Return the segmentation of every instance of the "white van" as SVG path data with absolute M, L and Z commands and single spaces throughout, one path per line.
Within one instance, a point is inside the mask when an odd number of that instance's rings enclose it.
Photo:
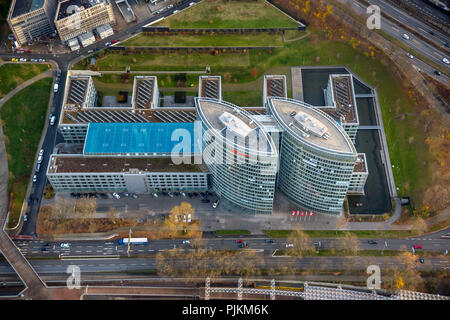
M 58 85 L 56 82 L 54 85 L 54 90 L 53 88 L 54 93 L 58 92 Z

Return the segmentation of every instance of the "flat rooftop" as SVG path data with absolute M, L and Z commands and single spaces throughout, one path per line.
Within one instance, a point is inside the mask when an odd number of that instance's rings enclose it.
M 232 139 L 234 144 L 243 148 L 271 153 L 273 152 L 270 142 L 264 132 L 255 121 L 255 119 L 243 109 L 228 103 L 214 99 L 202 98 L 196 98 L 196 104 L 199 111 L 203 114 L 203 118 L 208 122 L 207 126 L 214 129 L 229 140 Z M 260 140 L 263 136 L 266 143 L 257 141 L 257 136 Z M 261 150 L 264 146 L 265 150 Z
M 305 103 L 294 100 L 278 98 L 269 98 L 269 105 L 272 105 L 274 111 L 282 123 L 279 123 L 283 130 L 288 131 L 298 139 L 328 150 L 344 153 L 352 153 L 356 152 L 353 145 L 344 130 L 335 122 L 318 109 Z M 314 123 L 319 124 L 323 127 L 325 136 L 320 137 L 307 130 L 310 124 L 313 127 Z M 303 127 L 295 118 L 298 114 L 306 115 L 305 121 L 311 120 L 311 123 Z
M 265 76 L 264 78 L 265 82 L 264 85 L 266 86 L 266 90 L 267 96 L 282 97 L 287 97 L 287 94 L 285 86 L 285 77 L 283 76 Z
M 142 109 L 147 109 L 151 108 L 151 104 L 153 100 L 154 92 L 156 89 L 155 83 L 157 78 L 153 76 L 138 76 L 134 78 L 133 91 L 133 100 L 135 108 Z
M 202 165 L 188 164 L 183 164 L 177 165 L 173 163 L 171 158 L 135 158 L 113 157 L 89 157 L 74 155 L 65 156 L 53 155 L 50 157 L 48 173 L 92 173 L 96 172 L 101 173 L 115 172 L 120 173 L 128 172 L 132 169 L 136 169 L 141 172 L 205 172 L 206 168 Z
M 89 125 L 83 153 L 86 155 L 141 155 L 148 156 L 160 154 L 170 155 L 174 150 L 176 146 L 186 139 L 189 150 L 181 150 L 181 152 L 196 153 L 200 153 L 200 141 L 194 140 L 194 123 L 92 123 Z M 171 139 L 174 134 L 177 138 Z M 201 140 L 201 131 L 199 134 Z M 179 138 L 178 139 L 180 135 L 184 138 Z
M 357 114 L 355 97 L 353 89 L 352 81 L 352 77 L 349 73 L 345 75 L 330 75 L 332 92 L 335 103 L 335 108 L 320 108 L 325 112 L 337 121 L 347 123 L 353 123 L 357 122 Z
M 368 172 L 367 166 L 366 163 L 366 158 L 365 153 L 358 153 L 357 155 L 357 159 L 355 163 L 354 172 L 359 172 L 363 173 L 364 172 Z
M 221 98 L 221 82 L 221 77 L 219 76 L 200 76 L 199 83 L 199 97 L 207 98 L 211 98 L 220 100 Z
M 38 9 L 43 7 L 45 0 L 16 0 L 15 3 L 12 13 L 11 18 L 14 18 L 24 14 Z
M 86 95 L 90 78 L 89 76 L 69 76 L 69 88 L 65 104 L 76 105 L 82 105 L 86 99 Z
M 167 110 L 143 109 L 133 110 L 130 108 L 88 108 L 82 109 L 65 107 L 62 118 L 61 124 L 77 124 L 100 123 L 142 123 L 165 122 L 192 122 L 196 120 L 196 113 L 194 109 L 175 109 Z
M 74 13 L 76 13 L 71 8 L 75 8 L 75 6 L 80 7 L 81 10 L 90 8 L 100 3 L 103 3 L 108 4 L 108 0 L 65 0 L 67 1 L 60 2 L 60 6 L 58 11 L 56 14 L 57 19 L 55 20 L 60 20 L 70 16 Z M 68 10 L 69 8 L 70 7 L 71 10 Z

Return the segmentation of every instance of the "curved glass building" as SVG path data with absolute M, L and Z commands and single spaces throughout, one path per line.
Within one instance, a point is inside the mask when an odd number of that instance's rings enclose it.
M 303 102 L 290 99 L 268 97 L 268 108 L 282 130 L 282 134 L 280 154 L 280 167 L 278 179 L 278 188 L 292 200 L 304 208 L 317 212 L 332 214 L 339 214 L 342 208 L 344 199 L 351 179 L 357 156 L 356 150 L 350 138 L 341 126 L 325 113 Z
M 278 153 L 272 139 L 262 128 L 260 123 L 244 110 L 234 105 L 220 100 L 208 98 L 196 98 L 195 102 L 198 118 L 202 121 L 203 135 L 203 160 L 211 172 L 211 185 L 221 199 L 221 204 L 243 213 L 258 214 L 272 214 L 277 169 Z

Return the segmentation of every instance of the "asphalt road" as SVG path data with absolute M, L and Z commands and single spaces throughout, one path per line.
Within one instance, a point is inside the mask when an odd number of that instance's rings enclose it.
M 253 261 L 255 267 L 262 268 L 278 268 L 288 265 L 292 268 L 315 270 L 319 268 L 325 270 L 357 270 L 366 269 L 368 265 L 375 264 L 379 265 L 381 269 L 396 267 L 400 269 L 406 269 L 407 265 L 399 261 L 394 257 L 378 257 L 369 260 L 367 257 L 352 257 L 350 264 L 347 257 L 314 257 L 292 258 L 264 256 L 264 258 Z M 141 270 L 153 270 L 157 269 L 157 263 L 155 258 L 113 258 L 109 259 L 90 259 L 68 260 L 31 260 L 30 263 L 38 274 L 53 273 L 66 273 L 69 265 L 75 265 L 80 267 L 81 272 L 123 272 Z M 417 269 L 422 270 L 450 270 L 450 262 L 448 259 L 436 258 L 427 258 L 424 264 L 417 264 Z M 8 275 L 15 272 L 6 262 L 0 262 L 0 274 Z M 181 268 L 187 265 L 182 259 L 174 259 L 172 264 Z
M 123 256 L 127 255 L 127 245 L 118 245 L 118 241 L 68 241 L 63 243 L 69 243 L 69 248 L 63 248 L 60 246 L 62 242 L 48 242 L 37 240 L 16 240 L 15 243 L 26 257 L 39 256 L 109 256 L 116 255 Z M 369 244 L 367 239 L 360 239 L 360 250 L 402 250 L 406 249 L 410 250 L 414 245 L 418 244 L 422 245 L 422 251 L 431 251 L 444 253 L 445 251 L 450 249 L 450 239 L 436 238 L 430 237 L 425 237 L 406 239 L 370 239 L 375 240 L 378 244 Z M 283 249 L 286 245 L 286 239 L 271 239 L 274 243 L 268 243 L 269 238 L 261 237 L 245 237 L 237 238 L 214 238 L 201 240 L 201 247 L 219 250 L 224 249 L 239 250 L 239 245 L 236 241 L 239 239 L 247 243 L 249 249 L 265 252 L 271 254 L 277 249 Z M 175 248 L 190 249 L 190 244 L 183 244 L 183 240 L 150 240 L 148 244 L 144 245 L 131 245 L 130 250 L 130 255 L 143 255 L 155 253 L 162 250 Z M 315 247 L 321 249 L 329 249 L 338 247 L 336 239 L 324 238 L 315 238 L 311 240 Z
M 443 68 L 449 69 L 450 66 L 441 60 L 445 57 L 449 58 L 446 53 L 411 34 L 400 26 L 382 17 L 381 20 L 381 29 L 396 39 L 401 41 L 409 47 L 420 53 Z M 420 32 L 427 38 L 432 38 L 428 31 L 432 30 L 424 24 L 402 12 L 398 9 L 387 4 L 381 0 L 367 0 L 372 4 L 380 6 L 381 10 L 394 16 L 395 18 L 408 25 Z M 414 57 L 412 60 L 413 64 L 430 75 L 441 81 L 448 83 L 450 80 L 446 75 L 436 76 L 434 73 L 434 68 Z M 348 5 L 353 7 L 357 12 L 364 16 L 367 16 L 366 11 L 367 6 L 356 1 L 352 0 L 342 0 Z M 436 39 L 439 43 L 440 47 L 445 42 L 450 42 L 449 38 L 446 36 L 441 34 L 441 39 Z M 409 40 L 404 39 L 401 35 L 406 34 L 409 36 Z

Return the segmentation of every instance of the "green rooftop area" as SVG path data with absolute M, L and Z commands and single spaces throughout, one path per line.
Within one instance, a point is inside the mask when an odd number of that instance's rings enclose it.
M 282 12 L 264 0 L 246 1 L 205 0 L 192 7 L 184 10 L 180 13 L 172 16 L 154 25 L 157 26 L 166 26 L 172 28 L 264 28 L 297 27 L 298 23 Z

